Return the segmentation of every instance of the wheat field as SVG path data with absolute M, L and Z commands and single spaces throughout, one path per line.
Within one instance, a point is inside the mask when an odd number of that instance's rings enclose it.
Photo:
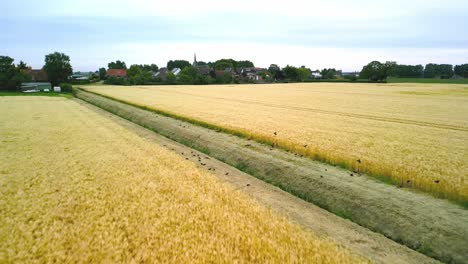
M 213 175 L 199 169 L 191 162 L 135 132 L 136 127 L 125 126 L 118 119 L 106 117 L 102 112 L 74 100 L 56 97 L 0 97 L 0 234 L 0 263 L 40 263 L 59 262 L 64 263 L 167 262 L 184 263 L 201 262 L 275 262 L 352 263 L 364 261 L 327 240 L 320 239 L 290 223 L 283 217 L 261 206 L 246 195 L 219 181 Z
M 372 175 L 384 181 L 390 181 L 402 187 L 410 187 L 429 192 L 438 196 L 465 203 L 468 199 L 468 86 L 443 84 L 347 84 L 305 83 L 300 84 L 248 85 L 172 86 L 85 86 L 87 90 L 137 105 L 151 108 L 182 117 L 203 122 L 302 154 L 320 160 Z

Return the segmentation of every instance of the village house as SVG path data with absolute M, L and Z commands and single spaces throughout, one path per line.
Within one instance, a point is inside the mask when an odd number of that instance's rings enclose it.
M 179 73 L 181 72 L 181 69 L 179 68 L 175 68 L 170 71 L 176 76 L 180 74 Z
M 93 73 L 91 72 L 76 72 L 69 77 L 70 80 L 74 80 L 83 81 L 90 80 L 90 78 Z
M 311 74 L 311 78 L 314 79 L 318 79 L 322 78 L 322 75 L 319 70 L 315 70 L 317 71 L 312 71 Z
M 160 68 L 158 72 L 155 73 L 153 77 L 156 79 L 161 79 L 159 80 L 166 81 L 167 79 L 167 74 L 170 72 L 168 68 L 164 67 Z M 180 68 L 176 68 L 174 69 L 178 69 Z
M 127 70 L 123 69 L 108 69 L 106 73 L 106 77 L 113 77 L 126 78 L 127 76 Z
M 30 66 L 29 68 L 21 70 L 24 73 L 30 77 L 32 82 L 46 82 L 48 81 L 48 77 L 46 72 L 42 69 L 32 69 Z
M 262 79 L 261 76 L 257 75 L 257 69 L 261 69 L 259 68 L 251 67 L 247 67 L 242 69 L 240 73 L 240 74 L 244 79 L 254 81 L 258 81 Z

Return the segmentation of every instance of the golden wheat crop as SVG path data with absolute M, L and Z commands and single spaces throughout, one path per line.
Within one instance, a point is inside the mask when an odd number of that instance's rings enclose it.
M 209 86 L 87 86 L 88 90 L 125 101 L 213 124 L 262 141 L 273 143 L 281 147 L 315 158 L 371 174 L 380 178 L 390 179 L 399 185 L 413 187 L 465 203 L 468 199 L 468 85 L 423 84 L 319 84 L 239 85 Z
M 174 262 L 178 263 L 205 262 L 297 262 L 349 263 L 363 261 L 328 241 L 319 239 L 290 223 L 284 218 L 259 205 L 244 194 L 219 181 L 211 174 L 200 170 L 192 163 L 135 132 L 137 128 L 104 116 L 102 112 L 68 99 L 47 97 L 0 97 L 0 208 L 0 263 L 35 263 L 58 262 L 64 263 L 137 262 Z

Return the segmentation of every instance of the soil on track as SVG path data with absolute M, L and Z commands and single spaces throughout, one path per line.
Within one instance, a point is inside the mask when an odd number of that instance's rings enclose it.
M 238 191 L 246 193 L 264 205 L 281 214 L 287 215 L 288 219 L 319 236 L 331 240 L 357 254 L 370 259 L 376 263 L 440 263 L 435 260 L 399 244 L 380 234 L 371 231 L 348 220 L 343 219 L 321 208 L 294 196 L 280 189 L 196 150 L 176 142 L 99 108 L 79 100 L 76 100 L 84 106 L 111 119 L 142 137 L 157 143 L 195 163 L 199 168 L 207 170 L 222 180 L 236 187 Z
M 291 193 L 369 229 L 434 258 L 451 263 L 468 263 L 468 253 L 465 248 L 468 243 L 468 211 L 458 205 L 420 193 L 403 189 L 376 181 L 372 178 L 305 158 L 252 141 L 194 125 L 86 92 L 78 91 L 76 96 L 89 102 L 183 144 L 192 147 Z M 207 162 L 200 162 L 200 166 L 206 166 Z M 325 228 L 330 232 L 334 228 Z

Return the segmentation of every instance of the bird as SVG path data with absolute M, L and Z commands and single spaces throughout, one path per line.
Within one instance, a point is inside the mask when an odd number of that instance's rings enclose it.
M 229 175 L 229 172 L 226 172 L 225 175 Z
M 305 144 L 304 147 L 305 148 L 309 145 Z
M 356 161 L 359 163 L 361 163 L 361 160 L 359 159 Z
M 433 181 L 437 184 L 441 181 L 439 180 L 438 180 Z
M 276 130 L 273 134 L 276 136 L 277 134 Z
M 350 173 L 350 176 L 354 176 L 353 173 Z
M 247 182 L 246 186 L 250 186 L 249 182 L 248 184 Z
M 412 181 L 408 180 L 405 182 L 409 184 L 409 183 Z

